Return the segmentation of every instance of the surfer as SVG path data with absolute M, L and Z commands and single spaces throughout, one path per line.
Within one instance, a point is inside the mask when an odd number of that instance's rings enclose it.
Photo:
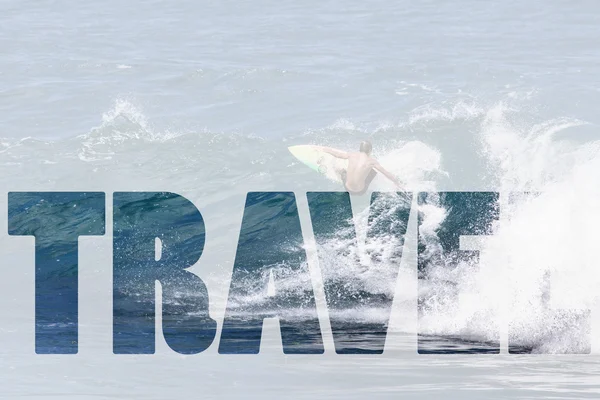
M 358 152 L 347 152 L 328 147 L 319 147 L 325 152 L 329 153 L 335 157 L 348 160 L 348 166 L 346 170 L 340 171 L 342 181 L 346 190 L 352 194 L 362 195 L 366 192 L 370 184 L 377 174 L 378 171 L 395 184 L 398 189 L 402 187 L 394 175 L 382 167 L 380 163 L 371 156 L 372 148 L 372 144 L 368 141 L 364 141 L 360 143 L 360 147 Z

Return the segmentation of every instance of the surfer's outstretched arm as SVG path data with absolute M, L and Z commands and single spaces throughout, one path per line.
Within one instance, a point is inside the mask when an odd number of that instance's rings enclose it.
M 344 159 L 348 159 L 349 157 L 349 153 L 343 151 L 328 147 L 321 146 L 320 148 L 321 150 L 330 154 L 338 158 Z
M 380 172 L 387 178 L 395 184 L 397 188 L 402 189 L 402 187 L 398 179 L 397 179 L 395 175 L 388 171 L 384 168 L 377 162 L 374 166 L 375 169 Z

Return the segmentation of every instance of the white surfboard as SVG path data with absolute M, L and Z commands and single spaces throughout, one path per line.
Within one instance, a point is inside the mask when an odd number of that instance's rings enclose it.
M 342 183 L 341 172 L 346 170 L 348 165 L 348 160 L 337 158 L 321 149 L 321 146 L 307 145 L 297 145 L 295 146 L 288 147 L 288 150 L 300 161 L 310 168 L 316 171 L 325 177 L 335 182 Z

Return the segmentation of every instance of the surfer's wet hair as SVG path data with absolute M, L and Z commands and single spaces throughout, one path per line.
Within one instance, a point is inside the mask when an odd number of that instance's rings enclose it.
M 362 141 L 360 144 L 360 152 L 370 154 L 372 150 L 372 144 L 368 141 Z

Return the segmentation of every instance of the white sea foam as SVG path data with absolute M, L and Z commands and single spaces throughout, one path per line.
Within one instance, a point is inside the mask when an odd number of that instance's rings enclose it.
M 498 339 L 498 331 L 508 331 L 511 345 L 525 345 L 542 352 L 584 352 L 589 350 L 584 309 L 595 307 L 600 279 L 598 271 L 595 232 L 600 223 L 600 207 L 597 203 L 600 187 L 596 183 L 600 166 L 600 154 L 598 142 L 579 144 L 563 139 L 556 138 L 556 134 L 566 129 L 582 125 L 581 121 L 565 118 L 519 125 L 510 122 L 510 113 L 502 103 L 487 111 L 481 123 L 481 141 L 491 177 L 501 192 L 501 220 L 495 225 L 494 234 L 483 243 L 480 265 L 459 264 L 451 272 L 441 266 L 431 273 L 440 280 L 426 295 L 434 297 L 436 306 L 424 316 L 420 326 L 427 333 L 458 335 L 474 334 L 487 339 Z M 443 222 L 445 210 L 430 206 L 421 209 L 425 216 L 422 228 L 425 239 Z

